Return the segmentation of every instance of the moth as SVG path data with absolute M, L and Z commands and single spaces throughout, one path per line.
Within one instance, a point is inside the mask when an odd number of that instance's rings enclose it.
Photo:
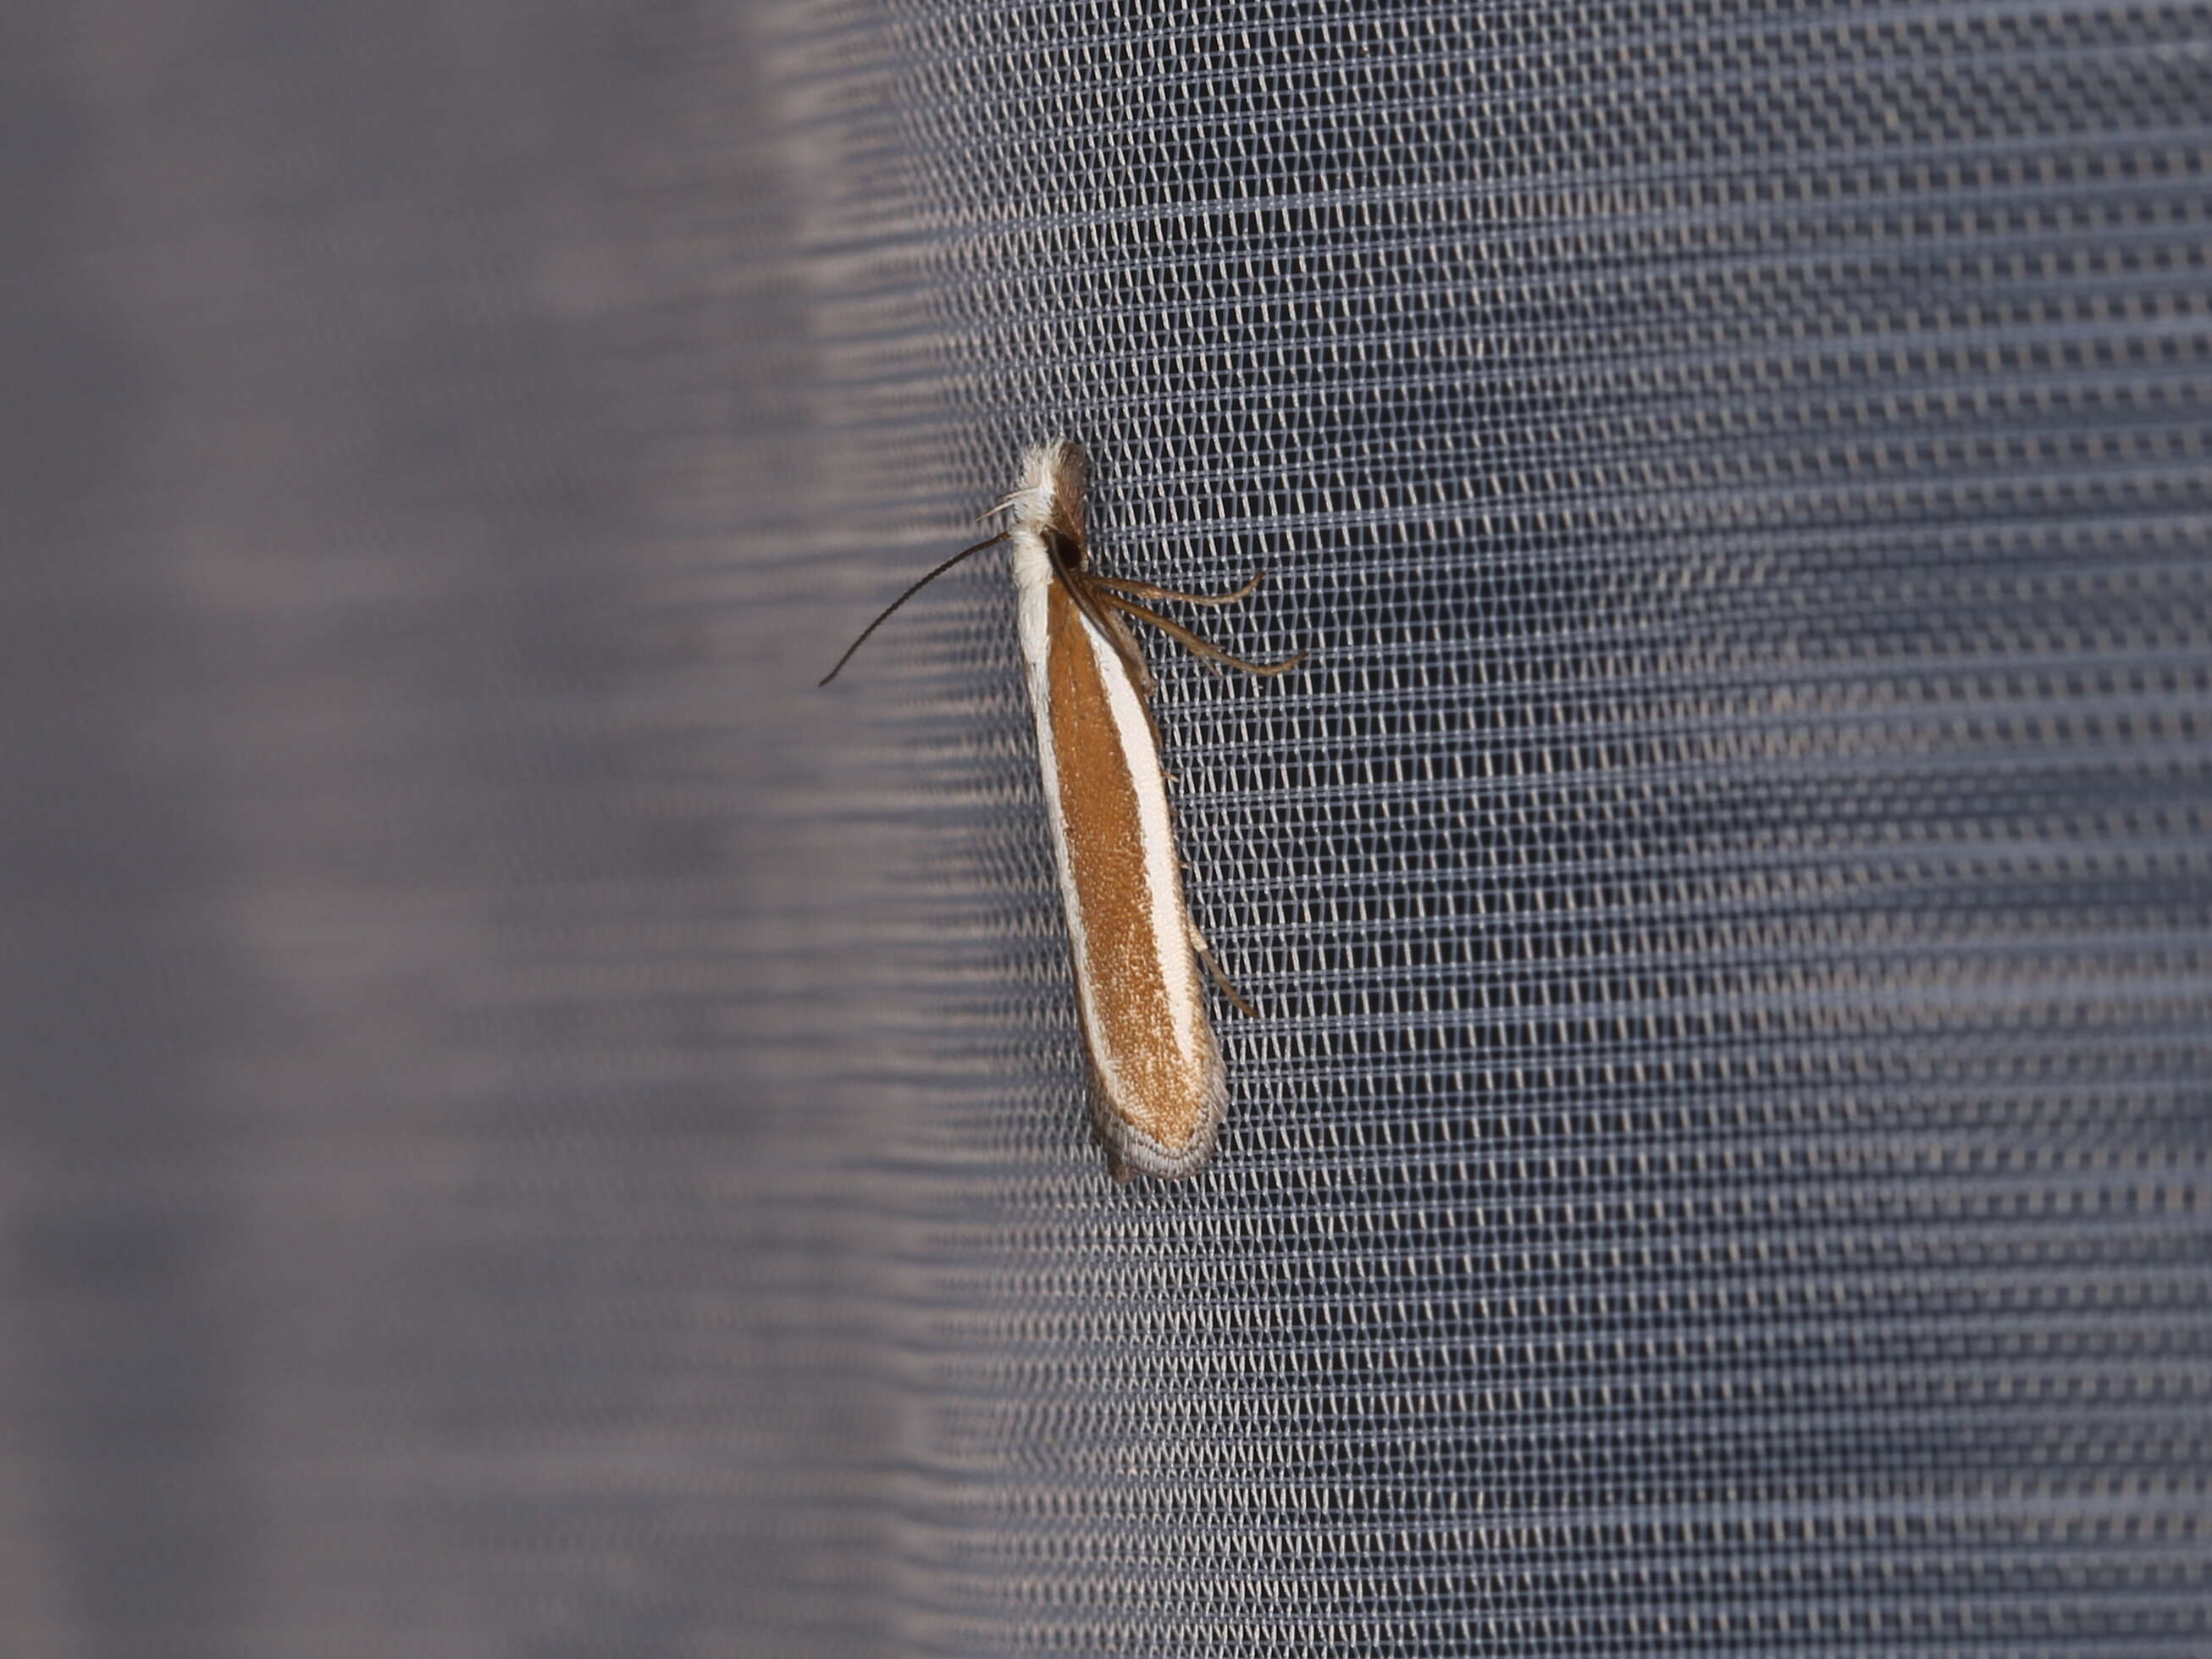
M 1228 1097 L 1224 1067 L 1200 977 L 1200 969 L 1247 1014 L 1254 1012 L 1225 979 L 1188 910 L 1151 700 L 1156 687 L 1128 622 L 1149 624 L 1201 659 L 1262 677 L 1288 673 L 1307 653 L 1263 665 L 1231 656 L 1149 606 L 1159 601 L 1221 607 L 1250 596 L 1265 571 L 1230 593 L 1199 594 L 1099 575 L 1091 568 L 1085 527 L 1088 459 L 1077 443 L 1060 438 L 1026 452 L 1015 489 L 984 516 L 1005 518 L 1005 529 L 931 569 L 873 620 L 820 684 L 827 685 L 880 624 L 925 585 L 972 555 L 1003 542 L 1010 546 L 1022 650 L 1089 1073 L 1091 1127 L 1117 1182 L 1137 1173 L 1167 1180 L 1194 1175 L 1212 1158 Z

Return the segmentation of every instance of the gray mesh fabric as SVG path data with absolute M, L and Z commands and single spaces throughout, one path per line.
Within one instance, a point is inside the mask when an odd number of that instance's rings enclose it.
M 916 1113 L 916 1211 L 915 1315 L 927 1366 L 911 1541 L 943 1651 L 2199 1652 L 2206 1648 L 2208 960 L 2212 577 L 2208 558 L 2206 11 L 1258 6 L 1169 13 L 1079 7 L 909 13 L 884 66 L 896 142 L 842 181 L 881 190 L 824 244 L 902 229 L 846 276 L 855 290 L 915 285 L 896 372 L 879 333 L 854 330 L 852 442 L 893 451 L 863 592 L 919 560 L 879 553 L 994 495 L 1021 441 L 1066 429 L 1099 457 L 1096 531 L 1109 568 L 1207 586 L 1270 566 L 1271 586 L 1214 631 L 1239 649 L 1315 648 L 1311 667 L 1279 686 L 1164 667 L 1164 718 L 1201 918 L 1265 1017 L 1226 1023 L 1234 1103 L 1218 1170 L 1188 1190 L 1111 1190 L 1081 1143 L 1074 1037 L 1000 577 L 966 575 L 846 696 L 890 752 L 850 766 L 851 787 L 889 789 L 913 858 L 904 1063 L 945 1091 Z
M 0 172 L 22 274 L 8 392 L 10 718 L 5 840 L 0 1601 L 10 1653 L 2164 1654 L 2211 1649 L 2212 641 L 2212 7 L 810 3 L 517 14 L 474 0 L 420 21 L 258 4 L 0 23 L 31 166 Z M 1028 442 L 1065 433 L 1091 450 L 1103 567 L 1198 588 L 1270 578 L 1205 631 L 1248 654 L 1314 650 L 1284 682 L 1224 678 L 1153 649 L 1197 915 L 1261 1018 L 1222 1015 L 1232 1100 L 1218 1163 L 1188 1184 L 1109 1184 L 1083 1127 L 1082 1070 L 1003 565 L 974 560 L 907 609 L 826 693 L 811 684 L 879 603 L 963 541 Z

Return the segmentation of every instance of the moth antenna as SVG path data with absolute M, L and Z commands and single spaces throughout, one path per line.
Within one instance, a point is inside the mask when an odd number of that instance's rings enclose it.
M 1006 539 L 1010 532 L 1004 532 L 966 549 L 947 559 L 910 586 L 875 617 L 846 650 L 830 671 L 817 684 L 817 689 L 830 684 L 867 639 L 895 611 L 928 583 L 972 555 Z

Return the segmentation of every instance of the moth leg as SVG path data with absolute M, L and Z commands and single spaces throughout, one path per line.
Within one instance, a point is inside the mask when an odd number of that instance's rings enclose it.
M 1102 603 L 1123 614 L 1158 628 L 1201 660 L 1225 665 L 1257 676 L 1273 676 L 1285 673 L 1304 660 L 1309 653 L 1304 650 L 1274 664 L 1257 664 L 1237 657 L 1212 645 L 1172 620 L 1109 592 L 1100 596 Z
M 1234 592 L 1218 594 L 1204 594 L 1170 589 L 1144 582 L 1107 578 L 1093 574 L 1091 579 L 1098 585 L 1132 599 L 1183 602 L 1211 606 L 1221 606 L 1244 599 L 1255 591 L 1267 573 L 1262 569 Z
M 1206 940 L 1194 921 L 1186 921 L 1188 937 L 1196 956 L 1215 984 L 1226 998 L 1248 1017 L 1259 1018 L 1257 1012 L 1241 994 L 1221 970 Z

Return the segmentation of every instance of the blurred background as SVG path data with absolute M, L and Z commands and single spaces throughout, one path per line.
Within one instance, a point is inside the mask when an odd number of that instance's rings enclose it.
M 2199 1655 L 2212 1649 L 2212 7 L 2084 4 L 956 4 L 931 0 L 381 8 L 29 2 L 0 27 L 0 1651 L 10 1656 L 1241 1653 Z M 1315 653 L 1283 683 L 1233 683 L 1154 651 L 1194 906 L 1258 1019 L 1223 1012 L 1233 1105 L 1218 1163 L 1190 1183 L 1111 1185 L 1083 1128 L 1082 1070 L 1002 565 L 975 560 L 908 607 L 828 691 L 812 684 L 880 604 L 969 537 L 1025 442 L 1065 433 L 1093 450 L 1101 561 L 1174 586 L 1269 585 L 1208 630 L 1234 650 Z

